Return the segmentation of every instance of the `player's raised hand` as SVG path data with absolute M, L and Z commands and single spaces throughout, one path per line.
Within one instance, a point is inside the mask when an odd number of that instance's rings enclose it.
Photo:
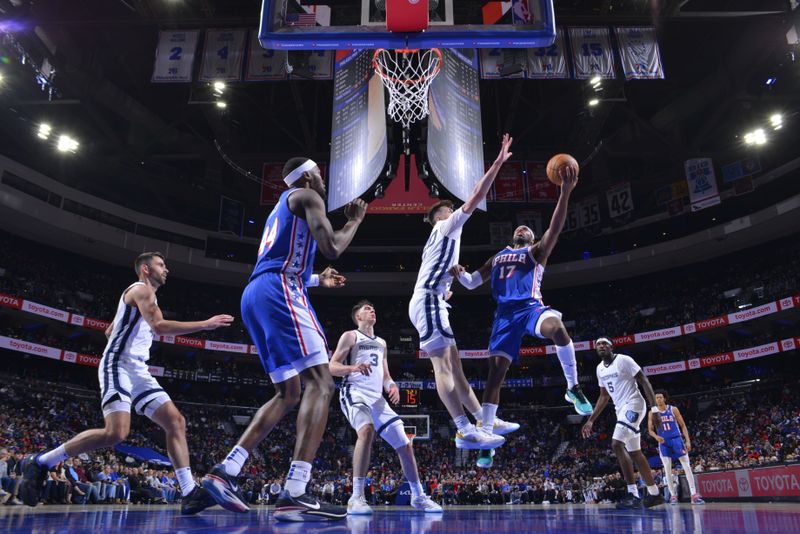
M 458 278 L 461 273 L 465 272 L 465 268 L 461 265 L 460 264 L 456 264 L 449 270 L 449 274 L 453 276 L 454 278 Z
M 370 364 L 366 363 L 362 363 L 357 365 L 351 366 L 351 372 L 357 372 L 362 374 L 365 376 L 369 376 L 371 373 L 371 368 Z
M 360 198 L 356 198 L 345 206 L 344 214 L 349 221 L 354 221 L 359 223 L 364 220 L 367 209 L 367 203 Z
M 559 168 L 558 173 L 562 180 L 561 190 L 562 194 L 571 192 L 576 186 L 578 182 L 578 171 L 573 167 L 569 165 L 564 165 Z
M 205 321 L 202 330 L 213 330 L 222 327 L 227 327 L 231 325 L 234 319 L 232 316 L 225 314 L 220 314 L 222 315 L 217 315 L 210 318 Z
M 501 144 L 501 149 L 495 161 L 497 163 L 502 164 L 506 162 L 513 154 L 509 150 L 512 143 L 513 139 L 510 135 L 506 133 L 503 137 Z
M 399 387 L 394 383 L 390 388 L 388 392 L 388 396 L 391 403 L 396 405 L 399 404 L 400 400 Z
M 338 273 L 334 268 L 329 266 L 319 274 L 319 282 L 321 287 L 333 288 L 344 287 L 346 280 L 346 278 Z
M 589 438 L 591 435 L 593 426 L 593 422 L 588 420 L 587 421 L 583 426 L 581 432 L 582 436 L 585 438 Z

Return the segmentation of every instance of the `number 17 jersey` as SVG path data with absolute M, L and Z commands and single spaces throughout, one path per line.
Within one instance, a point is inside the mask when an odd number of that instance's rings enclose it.
M 525 247 L 517 249 L 507 247 L 496 254 L 492 261 L 491 278 L 492 294 L 499 307 L 507 305 L 517 305 L 527 303 L 533 300 L 542 301 L 541 286 L 542 279 L 545 268 L 534 259 L 529 247 Z

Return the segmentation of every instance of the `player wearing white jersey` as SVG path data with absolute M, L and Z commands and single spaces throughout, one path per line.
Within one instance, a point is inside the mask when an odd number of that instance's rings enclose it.
M 399 389 L 389 374 L 386 342 L 374 333 L 376 314 L 374 306 L 369 301 L 363 300 L 352 307 L 351 318 L 358 328 L 342 334 L 329 364 L 331 375 L 343 377 L 340 392 L 340 406 L 358 436 L 353 455 L 353 493 L 348 503 L 348 514 L 357 515 L 371 514 L 372 510 L 367 503 L 364 496 L 365 477 L 368 470 L 373 440 L 376 434 L 381 437 L 396 450 L 404 473 L 412 492 L 411 506 L 426 512 L 441 512 L 442 508 L 425 495 L 419 476 L 412 444 L 405 432 L 403 421 L 384 399 L 383 392 L 387 393 L 392 404 L 399 404 Z
M 591 434 L 593 424 L 605 408 L 610 398 L 616 409 L 616 424 L 612 439 L 612 448 L 617 458 L 627 485 L 628 493 L 625 499 L 617 504 L 617 508 L 630 508 L 653 507 L 664 503 L 664 498 L 660 495 L 648 462 L 641 450 L 640 437 L 640 427 L 647 410 L 647 404 L 639 389 L 641 387 L 654 411 L 657 410 L 653 388 L 641 368 L 630 356 L 614 353 L 612 343 L 608 338 L 602 337 L 595 342 L 595 348 L 602 361 L 597 367 L 597 377 L 600 389 L 600 395 L 592 413 L 582 429 L 583 438 L 588 438 Z M 641 499 L 636 485 L 633 463 L 634 461 L 647 486 L 648 495 Z
M 460 208 L 454 211 L 452 201 L 441 201 L 432 207 L 428 215 L 428 221 L 434 226 L 423 252 L 422 261 L 415 287 L 409 306 L 409 317 L 420 335 L 420 348 L 428 354 L 433 366 L 438 394 L 457 426 L 456 444 L 457 448 L 478 449 L 493 449 L 503 444 L 506 440 L 500 435 L 516 430 L 520 426 L 495 419 L 495 434 L 489 429 L 478 428 L 469 421 L 463 409 L 462 404 L 479 420 L 482 415 L 482 408 L 464 374 L 454 336 L 449 324 L 447 297 L 453 278 L 449 271 L 458 261 L 462 227 L 487 194 L 499 170 L 512 154 L 509 151 L 512 139 L 507 133 L 503 138 L 500 152 L 491 167 L 477 183 L 470 196 Z
M 154 294 L 167 280 L 168 271 L 162 253 L 147 252 L 138 256 L 134 265 L 139 281 L 128 287 L 121 296 L 114 320 L 106 331 L 108 342 L 99 365 L 99 378 L 101 390 L 101 407 L 105 420 L 105 428 L 84 431 L 58 447 L 47 452 L 26 457 L 23 464 L 23 479 L 19 494 L 28 506 L 35 506 L 49 469 L 68 458 L 98 449 L 115 446 L 129 435 L 132 405 L 138 413 L 146 416 L 163 428 L 166 434 L 166 447 L 183 495 L 181 512 L 185 514 L 194 514 L 213 504 L 206 490 L 196 485 L 191 473 L 184 418 L 168 395 L 149 372 L 147 362 L 153 335 L 181 335 L 203 330 L 211 330 L 232 324 L 233 316 L 220 314 L 203 321 L 181 322 L 164 319 Z

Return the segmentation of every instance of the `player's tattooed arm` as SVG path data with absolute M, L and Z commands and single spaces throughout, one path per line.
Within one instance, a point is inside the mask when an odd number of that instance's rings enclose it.
M 648 431 L 649 435 L 655 439 L 659 444 L 664 443 L 664 438 L 658 435 L 656 431 L 655 432 L 655 427 L 658 423 L 655 418 L 659 417 L 656 413 L 650 412 L 648 415 Z
M 599 397 L 591 415 L 582 428 L 582 437 L 587 438 L 591 435 L 594 421 L 597 419 L 607 406 L 610 396 L 605 388 L 601 386 Z
M 676 421 L 677 422 L 682 433 L 685 447 L 688 453 L 691 449 L 691 441 L 689 435 L 688 429 L 680 411 L 678 408 L 673 406 L 672 410 Z
M 569 166 L 565 166 L 560 170 L 563 181 L 559 198 L 548 228 L 544 233 L 540 242 L 531 246 L 531 254 L 540 264 L 545 265 L 557 242 L 559 236 L 564 226 L 567 217 L 569 197 L 577 184 L 578 180 L 578 175 L 574 168 Z
M 347 365 L 344 363 L 351 349 L 356 341 L 356 335 L 354 331 L 347 331 L 340 338 L 335 351 L 329 363 L 329 372 L 334 376 L 342 377 L 348 375 L 353 372 L 359 372 L 365 375 L 369 375 L 371 371 L 369 364 L 365 363 L 354 365 Z

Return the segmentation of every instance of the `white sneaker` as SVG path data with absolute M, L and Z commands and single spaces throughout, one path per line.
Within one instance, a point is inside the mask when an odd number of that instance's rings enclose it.
M 373 513 L 372 508 L 368 504 L 363 496 L 358 497 L 352 496 L 351 497 L 348 502 L 347 509 L 347 513 L 350 515 L 369 515 Z
M 498 418 L 495 418 L 493 429 L 493 433 L 497 435 L 505 435 L 516 431 L 520 429 L 520 424 L 512 422 L 508 422 Z M 479 428 L 483 428 L 483 423 L 481 420 L 477 420 L 475 425 Z
M 422 510 L 426 513 L 439 513 L 443 512 L 443 508 L 438 504 L 432 500 L 429 496 L 424 494 L 419 497 L 412 499 L 411 503 L 411 507 Z
M 497 448 L 505 443 L 505 438 L 488 432 L 484 429 L 472 426 L 462 431 L 457 432 L 455 440 L 457 448 L 464 449 L 492 449 Z

